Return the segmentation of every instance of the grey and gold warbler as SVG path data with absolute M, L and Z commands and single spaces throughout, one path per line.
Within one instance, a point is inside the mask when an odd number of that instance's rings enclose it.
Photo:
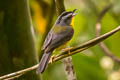
M 57 48 L 63 49 L 64 48 L 63 45 L 65 46 L 71 39 L 74 33 L 73 21 L 73 17 L 77 14 L 73 13 L 77 10 L 75 9 L 72 11 L 66 12 L 66 11 L 61 14 L 57 19 L 54 25 L 49 32 L 47 36 L 43 45 L 42 49 L 44 52 L 43 56 L 42 56 L 41 60 L 37 69 L 37 73 L 39 74 L 40 72 L 40 74 L 43 73 L 46 68 L 46 66 L 47 66 L 51 56 L 54 50 L 59 49 Z M 62 48 L 61 47 L 62 45 Z

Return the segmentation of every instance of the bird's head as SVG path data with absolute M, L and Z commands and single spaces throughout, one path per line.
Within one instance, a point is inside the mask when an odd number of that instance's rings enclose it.
M 66 12 L 66 11 L 61 14 L 58 18 L 56 22 L 56 24 L 61 25 L 65 26 L 63 25 L 69 25 L 73 24 L 73 21 L 72 20 L 75 15 L 76 15 L 75 11 L 77 10 L 75 9 L 72 11 Z

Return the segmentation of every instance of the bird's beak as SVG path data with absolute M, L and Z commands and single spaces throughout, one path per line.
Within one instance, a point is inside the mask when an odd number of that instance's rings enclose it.
M 76 14 L 77 13 L 73 13 L 78 9 L 74 9 L 73 12 L 72 16 L 75 16 Z
M 73 13 L 72 16 L 75 16 L 76 14 L 77 13 Z
M 77 9 L 74 9 L 73 12 L 74 13 Z

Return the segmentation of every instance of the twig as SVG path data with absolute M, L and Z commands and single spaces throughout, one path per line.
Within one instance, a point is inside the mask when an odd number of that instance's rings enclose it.
M 105 54 L 115 61 L 115 62 L 120 63 L 120 59 L 113 55 L 112 51 L 111 53 L 110 51 L 103 42 L 101 43 L 100 44 L 101 49 L 105 52 Z
M 104 8 L 102 12 L 101 10 L 100 16 L 99 14 L 96 24 L 96 36 L 100 36 L 101 26 L 100 22 L 101 22 L 102 19 L 105 14 L 112 6 L 111 3 L 110 5 Z M 99 46 L 107 56 L 108 56 L 116 62 L 120 63 L 120 59 L 113 55 L 113 54 L 107 47 L 104 43 L 105 42 L 101 42 L 100 41 Z
M 101 12 L 98 17 L 96 23 L 96 36 L 99 36 L 100 35 L 101 25 L 100 23 L 103 17 L 106 13 L 112 6 L 112 4 L 111 4 L 107 6 L 101 11 Z
M 6 79 L 3 80 L 13 80 L 18 78 L 22 75 L 24 74 L 20 74 Z
M 101 22 L 101 20 L 105 14 L 113 5 L 111 4 L 107 6 L 102 10 L 97 19 L 97 22 Z
M 56 56 L 53 60 L 53 62 L 60 60 L 64 58 L 72 55 L 77 54 L 77 53 L 87 49 L 95 45 L 109 37 L 115 33 L 119 31 L 120 31 L 120 26 L 118 26 L 118 27 L 109 32 L 106 33 L 102 35 L 91 40 L 87 42 L 82 44 L 82 45 L 75 47 L 70 50 L 72 52 L 69 54 L 65 54 L 69 52 L 68 51 L 62 52 L 61 55 Z M 29 68 L 25 69 L 15 72 L 5 75 L 0 77 L 0 80 L 4 80 L 9 78 L 12 77 L 22 74 L 22 75 L 26 73 L 27 72 L 31 71 L 37 68 L 38 67 L 38 63 L 37 65 L 35 65 Z
M 8 79 L 9 80 L 9 78 L 20 75 L 21 77 L 21 73 L 23 75 L 25 73 L 33 70 L 37 68 L 38 67 L 38 63 L 37 65 L 35 65 L 29 68 L 25 69 L 15 72 L 5 75 L 0 77 L 0 80 Z

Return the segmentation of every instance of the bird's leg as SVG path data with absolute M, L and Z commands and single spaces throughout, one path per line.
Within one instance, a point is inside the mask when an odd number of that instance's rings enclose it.
M 50 58 L 49 63 L 52 63 L 54 58 L 55 58 L 55 55 L 52 55 Z
M 56 54 L 54 54 L 58 51 L 56 49 L 55 51 L 54 49 L 53 54 L 50 58 L 49 63 L 52 63 L 54 58 L 56 57 Z

